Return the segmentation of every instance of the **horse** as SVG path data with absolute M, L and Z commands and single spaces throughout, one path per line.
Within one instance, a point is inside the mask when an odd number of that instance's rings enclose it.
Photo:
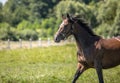
M 103 74 L 103 73 L 102 69 L 106 69 L 114 67 L 120 65 L 120 35 L 119 37 L 111 38 L 107 39 L 103 38 L 102 37 L 97 35 L 92 31 L 90 26 L 88 26 L 88 22 L 87 24 L 84 20 L 77 17 L 70 16 L 68 13 L 65 17 L 65 15 L 62 15 L 62 18 L 63 20 L 59 27 L 59 28 L 54 37 L 54 41 L 58 43 L 62 40 L 68 39 L 67 38 L 72 34 L 75 39 L 77 46 L 77 58 L 78 60 L 76 74 L 75 72 L 74 79 L 73 78 L 72 83 L 76 83 L 77 80 L 81 74 L 85 71 L 90 68 L 94 68 L 95 69 L 98 76 L 99 83 L 104 83 Z

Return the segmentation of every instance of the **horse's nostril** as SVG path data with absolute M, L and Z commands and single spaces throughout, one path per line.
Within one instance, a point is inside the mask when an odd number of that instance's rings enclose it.
M 57 40 L 56 36 L 54 39 L 55 43 Z
M 56 36 L 54 39 L 55 42 L 60 42 L 60 41 Z
M 57 38 L 54 38 L 55 43 L 57 40 Z

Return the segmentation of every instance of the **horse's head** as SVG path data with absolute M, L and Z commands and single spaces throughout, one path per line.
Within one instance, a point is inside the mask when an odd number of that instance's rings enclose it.
M 69 15 L 68 13 L 66 17 L 62 15 L 62 18 L 63 20 L 59 27 L 58 31 L 56 32 L 54 41 L 56 42 L 60 42 L 60 41 L 65 39 L 72 34 L 72 26 L 73 22 L 70 16 Z

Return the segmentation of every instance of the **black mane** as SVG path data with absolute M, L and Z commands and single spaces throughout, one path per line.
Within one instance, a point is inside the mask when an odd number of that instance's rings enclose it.
M 85 30 L 86 31 L 91 35 L 93 36 L 97 36 L 96 35 L 90 28 L 90 27 L 87 22 L 86 23 L 83 19 L 75 17 L 76 18 L 72 18 L 78 22 L 78 25 L 79 23 L 81 27 L 82 26 Z

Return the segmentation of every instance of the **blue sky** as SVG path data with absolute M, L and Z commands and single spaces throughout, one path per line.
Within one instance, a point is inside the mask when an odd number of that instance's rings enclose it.
M 4 5 L 5 3 L 5 2 L 8 0 L 0 0 L 0 3 L 1 1 Z

